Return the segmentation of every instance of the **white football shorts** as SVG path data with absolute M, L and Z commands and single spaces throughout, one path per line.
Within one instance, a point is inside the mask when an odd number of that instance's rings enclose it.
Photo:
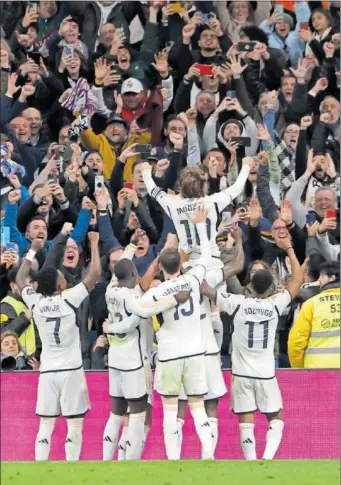
M 205 358 L 206 375 L 207 379 L 208 393 L 204 397 L 205 401 L 222 398 L 227 392 L 227 390 L 222 371 L 221 366 L 220 355 L 206 355 Z M 179 400 L 187 400 L 187 396 L 184 390 L 183 386 L 181 386 L 181 390 L 179 396 Z
M 205 365 L 205 355 L 200 355 L 198 356 L 188 357 L 165 362 L 158 361 L 156 367 L 154 385 L 155 390 L 161 395 L 168 397 L 178 397 L 183 383 L 184 390 L 187 396 L 199 396 L 207 394 L 207 383 Z
M 128 400 L 132 400 L 139 399 L 148 394 L 148 396 L 152 394 L 152 374 L 149 362 L 139 369 L 130 371 L 122 371 L 111 368 L 109 368 L 109 393 L 111 397 L 123 397 Z
M 234 413 L 238 414 L 255 412 L 257 409 L 264 414 L 269 414 L 276 413 L 283 408 L 283 404 L 280 390 L 276 378 L 266 380 L 256 379 L 244 377 L 232 376 L 231 403 L 231 408 Z
M 56 417 L 62 414 L 65 418 L 72 417 L 84 414 L 90 409 L 90 403 L 84 369 L 81 368 L 76 370 L 42 373 L 39 377 L 37 401 L 36 410 L 36 414 L 42 417 Z

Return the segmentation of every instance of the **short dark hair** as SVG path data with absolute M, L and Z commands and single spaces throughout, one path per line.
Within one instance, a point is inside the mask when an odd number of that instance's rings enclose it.
M 222 150 L 217 147 L 218 148 L 213 148 L 207 151 L 206 154 L 206 158 L 210 153 L 217 152 L 224 156 L 225 161 L 226 159 L 226 153 Z
M 42 294 L 44 296 L 51 296 L 57 291 L 58 271 L 54 266 L 50 265 L 44 265 L 36 274 L 35 278 L 38 285 L 37 292 Z
M 169 126 L 170 122 L 175 121 L 175 120 L 180 121 L 185 125 L 183 121 L 178 118 L 178 115 L 174 114 L 170 115 L 169 115 L 164 122 L 164 128 L 165 130 L 168 129 L 168 124 Z
M 15 283 L 16 281 L 16 279 L 20 266 L 18 263 L 17 265 L 15 265 L 8 271 L 7 276 L 9 283 Z
M 38 220 L 43 221 L 46 225 L 47 228 L 48 226 L 44 217 L 42 216 L 35 216 L 27 223 L 26 228 L 25 230 L 27 231 L 30 224 L 35 221 Z
M 178 271 L 180 267 L 181 261 L 180 255 L 177 249 L 175 249 L 170 248 L 162 251 L 159 257 L 159 262 L 165 270 L 170 275 L 174 274 Z
M 132 165 L 132 169 L 131 167 L 132 172 L 133 174 L 137 166 L 145 162 L 145 160 L 136 160 Z
M 134 271 L 136 271 L 134 263 L 131 260 L 124 258 L 120 260 L 115 264 L 114 273 L 118 281 L 124 280 L 128 278 L 134 274 Z
M 257 295 L 262 295 L 264 294 L 270 289 L 274 282 L 272 272 L 266 269 L 263 269 L 258 271 L 252 276 L 251 283 L 254 290 Z
M 325 257 L 319 253 L 314 253 L 309 256 L 307 264 L 307 271 L 308 275 L 313 281 L 317 281 L 319 277 L 320 273 L 320 268 L 322 264 L 326 261 Z
M 335 281 L 338 282 L 340 281 L 340 263 L 337 261 L 328 261 L 320 265 L 320 274 L 325 274 L 329 277 L 335 276 Z

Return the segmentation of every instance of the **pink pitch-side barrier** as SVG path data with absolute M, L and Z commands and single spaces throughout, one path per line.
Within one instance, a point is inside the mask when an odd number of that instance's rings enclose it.
M 293 370 L 284 370 L 276 372 L 284 401 L 285 425 L 283 439 L 277 455 L 278 459 L 340 459 L 340 424 L 339 420 L 340 406 L 340 376 L 338 371 L 330 370 L 313 371 Z M 34 372 L 1 373 L 0 383 L 1 392 L 1 461 L 23 461 L 34 460 L 34 443 L 40 419 L 35 415 L 36 391 L 39 374 Z M 108 372 L 86 372 L 91 403 L 92 407 L 85 420 L 81 460 L 101 460 L 102 448 L 102 434 L 111 409 L 111 403 L 108 394 Z M 229 409 L 230 399 L 228 394 L 219 404 L 219 438 L 215 459 L 242 459 L 239 441 L 239 431 L 237 418 Z M 166 458 L 163 442 L 162 425 L 162 408 L 159 396 L 155 393 L 154 399 L 153 422 L 143 456 L 144 460 L 158 460 Z M 183 435 L 182 459 L 200 459 L 200 446 L 189 411 L 187 411 Z M 53 435 L 50 460 L 65 460 L 64 445 L 66 434 L 66 422 L 64 418 L 59 418 Z M 266 418 L 257 413 L 255 433 L 259 458 L 264 450 L 267 425 Z M 230 393 L 231 374 L 227 371 L 223 373 Z

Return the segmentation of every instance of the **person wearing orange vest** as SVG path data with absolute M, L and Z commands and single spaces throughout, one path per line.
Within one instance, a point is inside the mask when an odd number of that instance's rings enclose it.
M 321 290 L 318 294 L 306 301 L 303 305 L 293 326 L 289 335 L 288 348 L 288 353 L 291 366 L 297 368 L 308 368 L 312 369 L 323 368 L 340 368 L 340 263 L 337 261 L 329 261 L 320 265 L 320 274 L 319 281 Z

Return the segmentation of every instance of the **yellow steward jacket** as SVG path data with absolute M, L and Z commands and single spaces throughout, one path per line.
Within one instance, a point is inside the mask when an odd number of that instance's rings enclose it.
M 104 134 L 96 135 L 91 128 L 81 132 L 80 138 L 82 143 L 87 150 L 98 150 L 102 157 L 104 164 L 104 178 L 109 180 L 117 158 L 119 158 L 121 151 L 135 143 L 142 144 L 148 144 L 151 140 L 151 132 L 146 131 L 135 134 L 129 136 L 127 141 L 123 146 L 120 152 L 116 152 L 115 148 L 111 145 Z M 123 177 L 125 181 L 132 181 L 132 166 L 136 158 L 134 157 L 128 159 L 125 165 Z
M 308 300 L 303 305 L 293 326 L 289 335 L 288 348 L 290 363 L 293 368 L 340 368 L 340 283 L 330 283 L 322 288 L 321 292 Z
M 4 330 L 6 330 L 6 324 L 10 319 L 11 315 L 6 311 L 6 306 L 3 304 L 7 304 L 13 311 L 13 312 L 17 317 L 27 311 L 27 306 L 20 300 L 12 296 L 8 295 L 1 301 L 1 323 L 5 326 Z M 19 339 L 19 343 L 23 352 L 27 355 L 31 355 L 35 353 L 36 349 L 36 340 L 34 324 L 31 318 L 30 323 L 20 336 Z

